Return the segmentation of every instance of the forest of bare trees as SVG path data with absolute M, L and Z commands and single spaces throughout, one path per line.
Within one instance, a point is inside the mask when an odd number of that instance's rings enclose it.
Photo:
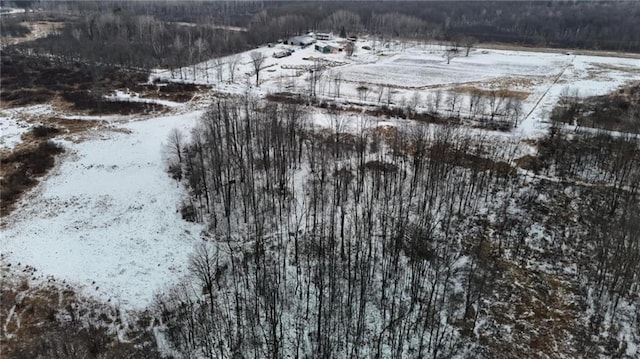
M 392 2 L 304 2 L 227 1 L 223 2 L 129 2 L 115 1 L 93 2 L 21 2 L 16 4 L 40 11 L 6 19 L 1 25 L 2 33 L 20 35 L 30 31 L 20 22 L 43 20 L 66 21 L 64 28 L 47 38 L 30 43 L 25 49 L 65 57 L 71 57 L 111 64 L 143 67 L 164 66 L 169 67 L 200 62 L 204 59 L 243 51 L 256 46 L 313 30 L 321 29 L 348 34 L 369 34 L 381 39 L 396 38 L 449 41 L 466 48 L 476 41 L 510 43 L 525 45 L 635 51 L 640 49 L 639 29 L 633 19 L 640 16 L 640 7 L 633 1 L 599 2 L 536 2 L 404 2 L 400 8 Z M 227 27 L 239 26 L 240 30 Z
M 569 291 L 578 306 L 591 308 L 588 330 L 577 312 L 565 311 L 567 327 L 521 329 L 530 336 L 556 335 L 555 341 L 575 344 L 575 352 L 585 354 L 594 349 L 572 337 L 580 327 L 595 333 L 611 325 L 613 317 L 633 315 L 619 307 L 639 294 L 638 191 L 638 145 L 636 140 L 584 133 L 572 140 L 552 131 L 542 144 L 541 156 L 527 165 L 530 172 L 524 173 L 509 164 L 514 162 L 514 143 L 496 147 L 489 139 L 470 135 L 459 127 L 418 125 L 388 130 L 376 129 L 365 115 L 359 121 L 357 135 L 345 132 L 345 120 L 339 112 L 332 113 L 331 130 L 312 131 L 303 108 L 298 105 L 275 105 L 245 97 L 215 101 L 190 135 L 191 140 L 184 144 L 182 156 L 170 156 L 170 165 L 180 167 L 190 194 L 182 208 L 186 219 L 208 223 L 209 235 L 194 251 L 189 266 L 193 276 L 157 300 L 156 306 L 172 348 L 184 356 L 227 357 L 423 357 L 446 358 L 463 353 L 493 358 L 497 349 L 479 338 L 496 336 L 501 326 L 511 323 L 493 305 L 512 302 L 519 289 L 513 281 L 529 284 L 539 300 L 550 306 Z M 576 269 L 559 277 L 564 281 L 553 288 L 536 284 L 546 272 L 558 274 L 565 265 Z M 549 175 L 573 184 L 571 193 L 547 179 Z M 551 243 L 534 235 L 540 225 Z M 525 305 L 521 297 L 508 312 Z M 611 353 L 625 349 L 610 344 Z M 615 340 L 614 335 L 596 340 Z
M 343 28 L 349 33 L 365 32 L 386 38 L 393 37 L 445 40 L 457 40 L 472 37 L 484 42 L 496 42 L 540 46 L 581 48 L 638 52 L 640 48 L 638 25 L 633 19 L 640 15 L 640 6 L 632 1 L 513 1 L 480 2 L 476 1 L 455 1 L 403 2 L 401 7 L 395 1 L 361 2 L 275 2 L 268 3 L 249 24 L 250 36 L 257 41 L 263 37 L 281 37 L 295 30 L 301 31 L 320 28 L 333 30 L 337 35 Z
M 228 31 L 203 24 L 191 26 L 161 21 L 151 16 L 136 16 L 119 12 L 108 12 L 101 14 L 88 14 L 68 25 L 58 32 L 44 39 L 40 39 L 20 47 L 36 53 L 54 54 L 64 59 L 89 61 L 104 64 L 124 66 L 133 66 L 145 69 L 153 67 L 164 67 L 171 68 L 194 64 L 219 56 L 237 52 L 247 49 L 246 42 L 242 35 L 232 31 Z
M 483 129 L 508 131 L 518 126 L 524 115 L 521 98 L 503 89 L 417 92 L 403 98 L 388 85 L 356 84 L 358 108 L 338 102 L 346 82 L 340 73 L 315 61 L 301 93 L 269 93 L 266 99 L 253 98 L 251 85 L 260 86 L 266 55 L 250 51 L 246 94 L 216 94 L 192 131 L 171 130 L 163 148 L 167 173 L 184 194 L 178 209 L 184 220 L 200 223 L 204 229 L 187 263 L 188 273 L 177 285 L 159 294 L 137 329 L 146 346 L 130 341 L 122 354 L 192 358 L 373 358 L 532 357 L 532 350 L 550 357 L 560 352 L 567 357 L 629 357 L 625 337 L 640 338 L 640 315 L 637 309 L 640 296 L 640 149 L 637 135 L 607 131 L 637 130 L 637 105 L 627 98 L 591 98 L 581 104 L 567 93 L 563 105 L 552 112 L 549 133 L 534 141 Z M 3 48 L 3 101 L 47 102 L 54 98 L 54 91 L 32 91 L 27 85 L 52 86 L 65 100 L 83 91 L 102 99 L 109 86 L 128 88 L 146 81 L 151 67 L 170 68 L 173 79 L 196 78 L 197 66 L 213 66 L 217 81 L 233 80 L 241 57 L 218 58 L 317 28 L 337 33 L 370 35 L 373 43 L 389 39 L 442 40 L 456 48 L 456 56 L 467 54 L 477 41 L 629 51 L 640 51 L 639 8 L 634 2 L 408 2 L 402 8 L 391 2 L 265 2 L 261 1 L 195 2 L 32 2 L 23 4 L 39 10 L 1 21 L 1 33 L 19 37 L 29 32 L 22 20 L 66 20 L 66 24 L 45 38 Z M 24 356 L 60 357 L 106 355 L 107 328 L 82 326 L 73 319 L 70 326 L 53 327 L 34 345 L 38 351 L 15 351 Z M 319 128 L 312 123 L 312 111 L 327 117 L 329 126 Z M 96 101 L 74 101 L 78 109 L 95 110 Z M 383 116 L 394 118 L 394 126 L 377 126 Z M 24 165 L 19 175 L 34 172 Z M 63 340 L 73 333 L 78 342 Z M 53 158 L 46 157 L 47 168 L 53 166 Z M 200 90 L 195 85 L 186 98 Z

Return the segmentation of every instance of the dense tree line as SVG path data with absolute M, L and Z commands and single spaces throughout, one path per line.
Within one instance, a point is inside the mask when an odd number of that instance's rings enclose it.
M 553 110 L 551 114 L 551 119 L 555 121 L 567 123 L 572 125 L 581 126 L 611 130 L 623 132 L 640 133 L 640 122 L 638 119 L 640 112 L 640 83 L 635 83 L 610 94 L 580 98 L 578 89 L 568 87 L 563 89 L 559 103 Z
M 22 36 L 29 33 L 30 29 L 24 25 L 19 17 L 6 16 L 6 20 L 3 16 L 3 21 L 0 21 L 0 33 L 3 36 Z
M 564 208 L 575 208 L 574 214 L 564 213 L 554 220 L 549 220 L 550 240 L 544 249 L 549 255 L 564 261 L 568 258 L 580 258 L 575 265 L 578 277 L 586 283 L 583 289 L 589 300 L 588 310 L 594 312 L 589 318 L 588 335 L 596 336 L 601 332 L 617 326 L 616 322 L 621 318 L 637 322 L 637 300 L 640 289 L 640 229 L 638 225 L 640 209 L 640 147 L 636 135 L 612 135 L 604 131 L 578 130 L 570 134 L 563 132 L 560 126 L 552 126 L 549 136 L 542 141 L 539 155 L 530 168 L 543 175 L 558 178 L 562 194 L 549 202 Z M 620 356 L 615 350 L 608 355 Z
M 640 6 L 634 1 L 579 1 L 483 2 L 472 1 L 460 2 L 437 1 L 429 2 L 362 2 L 334 3 L 328 2 L 268 3 L 266 11 L 273 17 L 284 15 L 303 15 L 311 29 L 329 25 L 337 34 L 344 24 L 348 30 L 356 31 L 360 29 L 377 35 L 426 38 L 434 38 L 442 40 L 452 40 L 470 36 L 486 42 L 498 42 L 542 46 L 616 50 L 623 51 L 640 51 L 640 32 L 634 19 L 640 16 Z M 330 21 L 338 13 L 349 13 L 350 22 Z
M 89 13 L 69 23 L 60 31 L 47 37 L 20 45 L 20 47 L 31 52 L 50 54 L 69 60 L 81 60 L 105 64 L 146 68 L 155 67 L 178 67 L 199 62 L 223 55 L 242 51 L 248 49 L 243 35 L 236 32 L 215 28 L 206 24 L 193 26 L 165 22 L 148 15 L 132 15 L 121 10 L 113 11 L 102 13 Z
M 478 289 L 466 300 L 458 285 L 467 271 L 458 227 L 462 217 L 478 208 L 493 184 L 509 181 L 508 174 L 490 160 L 479 166 L 466 157 L 470 170 L 454 165 L 466 145 L 476 147 L 479 154 L 488 148 L 470 139 L 462 140 L 459 131 L 449 127 L 432 133 L 425 128 L 395 133 L 389 141 L 393 154 L 388 157 L 382 135 L 367 130 L 364 118 L 360 137 L 343 133 L 341 115 L 335 114 L 333 130 L 325 134 L 312 133 L 305 124 L 305 117 L 299 105 L 265 105 L 243 99 L 216 101 L 191 135 L 193 142 L 186 144 L 172 136 L 172 149 L 179 164 L 192 194 L 186 213 L 211 225 L 211 235 L 219 245 L 203 244 L 192 257 L 191 267 L 196 276 L 194 291 L 185 286 L 162 298 L 159 303 L 171 342 L 186 356 L 201 353 L 208 357 L 246 356 L 275 358 L 290 355 L 326 357 L 371 355 L 381 357 L 423 356 L 448 357 L 458 350 L 461 335 L 452 322 L 465 320 L 464 308 L 474 306 L 484 293 Z M 473 288 L 478 281 L 471 279 L 464 282 Z
M 518 173 L 511 165 L 515 155 L 513 143 L 500 146 L 481 136 L 471 136 L 457 126 L 417 126 L 383 130 L 373 128 L 366 116 L 357 121 L 355 134 L 345 132 L 346 121 L 339 112 L 330 112 L 331 128 L 317 132 L 308 127 L 305 111 L 298 105 L 275 105 L 244 98 L 215 101 L 186 141 L 184 133 L 171 133 L 169 164 L 175 179 L 184 179 L 191 193 L 183 205 L 185 218 L 209 224 L 208 237 L 194 252 L 190 261 L 191 279 L 158 298 L 157 308 L 169 342 L 183 357 L 378 357 L 382 358 L 421 357 L 448 358 L 458 353 L 491 358 L 499 353 L 480 338 L 499 338 L 503 325 L 512 325 L 517 312 L 501 319 L 495 303 L 511 303 L 510 312 L 525 307 L 542 316 L 555 313 L 527 307 L 531 292 L 548 307 L 557 306 L 558 290 L 539 284 L 542 269 L 557 260 L 564 266 L 577 266 L 577 271 L 565 280 L 575 287 L 575 300 L 592 309 L 592 331 L 614 327 L 616 315 L 602 317 L 606 310 L 628 319 L 628 310 L 616 310 L 622 302 L 637 306 L 639 238 L 636 218 L 638 211 L 638 143 L 608 137 L 609 151 L 583 152 L 562 149 L 573 142 L 554 133 L 545 140 L 537 170 L 538 176 L 564 176 L 577 187 L 569 213 L 582 216 L 577 221 L 567 220 L 566 187 Z M 525 338 L 553 335 L 548 350 L 561 343 L 584 355 L 595 349 L 579 341 L 576 328 L 585 328 L 582 310 L 564 318 L 568 327 L 548 328 L 531 318 L 520 330 Z M 602 175 L 572 163 L 589 159 L 601 165 Z M 607 187 L 579 185 L 583 182 L 596 183 L 606 178 Z M 541 238 L 533 230 L 540 225 L 550 231 Z M 617 333 L 600 340 L 617 340 Z M 625 350 L 611 343 L 612 351 Z M 596 214 L 609 213 L 606 221 Z M 529 289 L 523 293 L 517 282 Z
M 30 8 L 42 9 L 40 13 L 28 13 L 3 20 L 2 33 L 18 35 L 27 31 L 16 19 L 22 20 L 64 15 L 65 20 L 71 20 L 63 30 L 45 39 L 41 39 L 26 46 L 37 51 L 44 51 L 60 56 L 77 56 L 87 60 L 142 67 L 187 65 L 200 60 L 245 50 L 251 47 L 311 30 L 331 30 L 338 34 L 369 33 L 384 38 L 394 37 L 443 40 L 463 44 L 469 39 L 530 45 L 635 51 L 640 51 L 640 29 L 632 19 L 640 15 L 640 6 L 634 2 L 409 2 L 366 2 L 335 3 L 331 2 L 252 2 L 237 1 L 217 2 L 45 2 L 27 3 Z M 230 31 L 225 28 L 230 25 L 246 26 L 246 31 Z

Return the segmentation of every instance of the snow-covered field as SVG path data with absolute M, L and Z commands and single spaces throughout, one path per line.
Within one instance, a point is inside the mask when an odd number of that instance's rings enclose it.
M 443 46 L 428 44 L 404 44 L 393 43 L 388 47 L 365 40 L 358 40 L 354 55 L 349 57 L 343 52 L 332 54 L 322 54 L 310 46 L 305 48 L 279 44 L 272 47 L 263 47 L 240 54 L 240 60 L 235 72 L 234 82 L 230 83 L 228 63 L 232 57 L 220 58 L 222 65 L 216 67 L 214 61 L 197 64 L 194 75 L 193 67 L 183 68 L 184 78 L 180 79 L 175 71 L 172 77 L 170 70 L 158 71 L 152 77 L 180 81 L 212 84 L 222 92 L 243 93 L 250 87 L 255 91 L 255 77 L 249 54 L 254 51 L 261 52 L 267 57 L 260 75 L 260 85 L 257 89 L 260 94 L 288 91 L 309 93 L 309 68 L 317 58 L 332 63 L 324 71 L 317 88 L 317 96 L 335 100 L 335 78 L 341 76 L 339 100 L 378 105 L 378 91 L 383 86 L 393 87 L 393 103 L 397 105 L 412 98 L 417 93 L 420 99 L 419 108 L 425 108 L 427 99 L 438 89 L 446 93 L 462 87 L 470 87 L 487 90 L 504 89 L 529 94 L 523 102 L 523 115 L 515 135 L 528 138 L 543 135 L 547 128 L 546 122 L 548 115 L 566 87 L 578 90 L 579 95 L 586 96 L 605 94 L 631 81 L 640 81 L 640 60 L 635 58 L 612 57 L 563 53 L 499 50 L 478 48 L 472 49 L 468 57 L 461 54 L 451 59 L 448 65 Z M 370 92 L 367 99 L 363 100 L 357 89 L 361 85 L 369 86 Z M 283 58 L 273 58 L 273 53 L 294 49 L 293 55 Z M 463 93 L 460 106 L 463 116 L 469 102 L 469 96 Z M 222 73 L 222 81 L 218 81 L 218 72 Z M 373 47 L 369 51 L 362 47 Z
M 366 82 L 374 84 L 389 84 L 400 87 L 419 88 L 428 86 L 449 85 L 453 84 L 496 80 L 506 76 L 513 77 L 531 77 L 535 75 L 544 76 L 551 73 L 565 65 L 570 61 L 565 55 L 553 54 L 537 54 L 521 52 L 513 52 L 495 51 L 483 53 L 474 50 L 469 57 L 464 56 L 453 58 L 448 65 L 441 51 L 427 51 L 417 48 L 410 48 L 403 52 L 380 57 L 379 61 L 373 64 L 354 65 L 346 68 L 341 72 L 346 80 L 356 82 Z
M 50 174 L 33 190 L 24 196 L 17 209 L 5 219 L 0 239 L 0 249 L 8 262 L 34 266 L 42 279 L 51 276 L 82 285 L 86 294 L 93 294 L 126 308 L 141 308 L 149 304 L 155 292 L 179 279 L 184 272 L 188 255 L 199 238 L 202 228 L 183 221 L 177 210 L 183 197 L 182 191 L 166 173 L 161 150 L 170 130 L 175 127 L 187 130 L 193 126 L 202 112 L 194 104 L 180 105 L 165 100 L 162 104 L 173 107 L 174 114 L 117 125 L 124 131 L 102 131 L 79 143 L 63 142 L 66 151 Z M 544 134 L 546 118 L 566 86 L 577 88 L 581 95 L 604 94 L 631 80 L 640 80 L 640 60 L 623 58 L 495 50 L 474 49 L 468 57 L 455 57 L 448 65 L 438 46 L 412 46 L 378 51 L 361 49 L 372 43 L 359 40 L 358 49 L 351 58 L 343 54 L 320 54 L 311 46 L 304 49 L 285 45 L 255 49 L 268 56 L 260 76 L 260 86 L 256 87 L 249 51 L 241 54 L 234 81 L 230 81 L 228 62 L 231 57 L 222 59 L 223 66 L 216 68 L 212 62 L 197 65 L 194 78 L 192 67 L 185 68 L 182 77 L 167 70 L 156 70 L 151 77 L 177 81 L 213 84 L 217 91 L 233 93 L 253 92 L 262 95 L 282 91 L 308 91 L 308 72 L 302 66 L 314 64 L 310 57 L 325 59 L 332 62 L 319 87 L 319 96 L 333 99 L 333 80 L 338 73 L 343 77 L 340 100 L 357 102 L 360 98 L 356 88 L 364 83 L 374 88 L 381 85 L 394 87 L 394 100 L 409 99 L 416 91 L 424 101 L 436 89 L 451 91 L 460 85 L 488 89 L 511 82 L 510 89 L 530 93 L 523 103 L 524 117 L 517 130 L 510 134 L 499 134 L 517 139 Z M 20 142 L 20 136 L 31 126 L 8 109 L 0 114 L 0 146 L 9 150 Z M 110 97 L 135 101 L 150 101 L 128 93 L 116 92 Z M 296 49 L 292 56 L 278 59 L 270 56 L 275 52 L 290 48 Z M 321 126 L 331 126 L 331 119 L 319 112 L 313 122 Z M 371 93 L 367 102 L 376 103 L 377 95 Z M 23 115 L 43 108 L 21 109 Z M 387 121 L 384 125 L 397 125 L 401 122 Z M 222 82 L 218 81 L 217 71 L 222 71 Z
M 202 111 L 196 110 L 182 114 L 166 116 L 128 123 L 121 126 L 124 131 L 96 133 L 91 139 L 77 144 L 65 142 L 66 154 L 59 158 L 58 164 L 41 184 L 23 198 L 18 209 L 6 218 L 0 241 L 0 247 L 10 263 L 34 266 L 42 279 L 52 275 L 56 279 L 78 284 L 84 289 L 83 293 L 96 296 L 124 308 L 142 308 L 150 303 L 155 292 L 179 278 L 183 272 L 193 244 L 198 240 L 201 228 L 184 221 L 177 211 L 182 197 L 182 191 L 167 174 L 162 159 L 162 145 L 172 127 L 187 130 L 194 125 Z

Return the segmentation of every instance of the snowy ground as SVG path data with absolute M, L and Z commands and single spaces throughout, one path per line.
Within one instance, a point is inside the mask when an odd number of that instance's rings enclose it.
M 21 138 L 22 134 L 28 131 L 31 127 L 29 124 L 14 117 L 4 115 L 0 115 L 0 150 L 12 150 L 15 146 L 21 142 Z
M 155 292 L 177 280 L 184 273 L 188 255 L 199 238 L 202 228 L 183 221 L 177 210 L 184 195 L 166 173 L 161 150 L 170 130 L 175 127 L 186 130 L 192 127 L 201 113 L 195 104 L 181 104 L 163 101 L 174 113 L 170 115 L 128 122 L 132 118 L 100 117 L 125 131 L 98 131 L 81 143 L 63 142 L 67 153 L 59 158 L 57 166 L 36 188 L 24 197 L 16 210 L 3 220 L 0 247 L 6 261 L 34 266 L 42 278 L 49 276 L 79 284 L 86 292 L 127 308 L 142 308 L 150 303 Z M 581 95 L 604 94 L 629 81 L 640 80 L 640 61 L 635 59 L 497 50 L 474 49 L 468 57 L 456 57 L 447 65 L 441 46 L 432 45 L 379 47 L 378 50 L 365 50 L 361 46 L 374 46 L 370 41 L 359 41 L 355 55 L 349 58 L 343 54 L 320 54 L 311 46 L 304 49 L 283 45 L 255 49 L 268 56 L 257 88 L 250 60 L 250 51 L 241 54 L 234 81 L 230 81 L 228 63 L 232 57 L 223 58 L 217 70 L 213 61 L 197 65 L 194 78 L 193 67 L 184 68 L 182 80 L 178 71 L 158 70 L 151 77 L 178 81 L 214 84 L 216 91 L 232 93 L 252 92 L 258 95 L 282 91 L 308 92 L 308 71 L 303 67 L 314 65 L 312 57 L 326 60 L 331 63 L 319 85 L 319 96 L 334 99 L 333 79 L 339 72 L 343 79 L 340 97 L 342 101 L 361 101 L 355 88 L 364 83 L 373 88 L 381 85 L 394 87 L 394 99 L 409 98 L 417 91 L 424 100 L 438 88 L 448 92 L 461 85 L 487 89 L 508 85 L 510 89 L 530 93 L 524 102 L 524 120 L 512 134 L 493 133 L 506 141 L 544 134 L 546 118 L 566 86 L 578 88 Z M 0 111 L 0 147 L 10 150 L 20 142 L 20 137 L 32 124 L 19 116 L 37 116 L 52 109 L 45 106 Z M 335 125 L 327 115 L 318 111 L 311 120 L 319 126 L 330 127 Z M 130 93 L 116 92 L 110 98 L 146 102 L 151 101 Z M 363 127 L 360 116 L 350 114 L 351 124 L 344 127 L 356 131 Z M 294 49 L 292 56 L 276 59 L 270 55 L 285 49 Z M 377 125 L 402 125 L 403 121 L 379 119 Z M 57 114 L 68 118 L 97 119 L 75 114 Z M 375 104 L 378 96 L 372 93 L 366 102 Z M 219 70 L 223 81 L 217 81 Z
M 139 94 L 131 92 L 127 92 L 118 90 L 113 94 L 105 96 L 106 99 L 114 101 L 124 101 L 141 103 L 156 104 L 162 105 L 171 108 L 181 107 L 185 105 L 178 102 L 166 100 L 154 99 L 142 98 Z
M 175 127 L 186 130 L 194 125 L 202 111 L 196 111 L 133 122 L 120 126 L 126 131 L 96 133 L 91 139 L 78 144 L 64 142 L 67 153 L 58 160 L 58 165 L 35 190 L 26 195 L 18 209 L 6 218 L 0 241 L 0 248 L 10 262 L 32 265 L 42 277 L 52 276 L 59 280 L 80 284 L 86 294 L 94 295 L 126 308 L 142 308 L 150 303 L 155 292 L 179 278 L 187 262 L 187 256 L 198 239 L 201 228 L 182 220 L 177 210 L 183 196 L 181 190 L 167 174 L 162 159 L 162 145 L 171 129 Z
M 25 9 L 15 8 L 1 7 L 0 5 L 0 15 L 9 15 L 13 14 L 24 13 L 25 11 Z
M 21 136 L 32 128 L 34 123 L 37 123 L 39 119 L 45 116 L 51 115 L 54 111 L 50 105 L 34 105 L 32 106 L 22 107 L 0 110 L 0 151 L 5 150 L 11 150 L 16 146 L 22 142 Z
M 228 63 L 232 57 L 220 58 L 222 66 L 216 67 L 213 61 L 201 63 L 193 67 L 183 68 L 184 77 L 180 79 L 177 71 L 158 71 L 151 77 L 178 81 L 213 84 L 222 92 L 241 93 L 251 90 L 264 94 L 284 91 L 308 93 L 309 81 L 308 67 L 313 65 L 315 59 L 323 59 L 330 63 L 319 82 L 317 91 L 320 98 L 335 99 L 335 77 L 342 76 L 339 100 L 374 104 L 378 103 L 378 90 L 383 86 L 393 87 L 393 103 L 398 104 L 410 100 L 417 92 L 421 101 L 418 108 L 424 108 L 427 99 L 437 90 L 448 92 L 461 87 L 471 87 L 481 89 L 507 89 L 529 94 L 523 102 L 523 117 L 514 135 L 524 138 L 532 138 L 546 133 L 548 115 L 557 102 L 564 88 L 576 88 L 581 96 L 605 94 L 631 81 L 640 81 L 640 60 L 633 58 L 612 57 L 563 53 L 499 50 L 478 48 L 471 51 L 468 57 L 463 54 L 453 58 L 448 65 L 442 46 L 429 44 L 407 44 L 391 43 L 387 46 L 367 40 L 358 40 L 354 55 L 349 57 L 343 52 L 335 54 L 321 54 L 311 46 L 303 49 L 299 47 L 279 44 L 274 47 L 263 47 L 240 54 L 240 60 L 234 76 L 234 82 L 230 83 Z M 254 72 L 250 59 L 250 53 L 256 51 L 263 53 L 267 58 L 260 74 L 260 85 L 256 90 Z M 361 98 L 356 88 L 364 84 L 371 89 L 366 102 Z M 293 55 L 283 58 L 274 58 L 272 54 L 289 49 L 294 49 Z M 468 104 L 468 96 L 463 94 L 461 107 L 463 116 Z M 339 41 L 332 41 L 333 45 L 339 46 Z M 221 71 L 222 83 L 217 79 Z M 373 48 L 366 51 L 363 46 Z

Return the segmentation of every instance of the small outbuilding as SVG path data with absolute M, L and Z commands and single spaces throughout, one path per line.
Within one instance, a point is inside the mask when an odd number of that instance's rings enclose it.
M 315 41 L 316 40 L 309 36 L 295 36 L 288 39 L 288 43 L 289 45 L 300 46 L 306 47 L 314 43 Z
M 320 52 L 324 54 L 334 54 L 339 52 L 340 50 L 339 48 L 331 45 L 325 44 L 316 44 L 315 46 L 315 50 Z
M 273 55 L 274 58 L 281 58 L 286 57 L 291 55 L 291 51 L 282 51 L 278 52 L 275 52 Z
M 320 32 L 316 32 L 315 35 L 316 40 L 327 41 L 331 40 L 333 37 L 333 36 L 332 32 L 328 31 L 318 31 Z

